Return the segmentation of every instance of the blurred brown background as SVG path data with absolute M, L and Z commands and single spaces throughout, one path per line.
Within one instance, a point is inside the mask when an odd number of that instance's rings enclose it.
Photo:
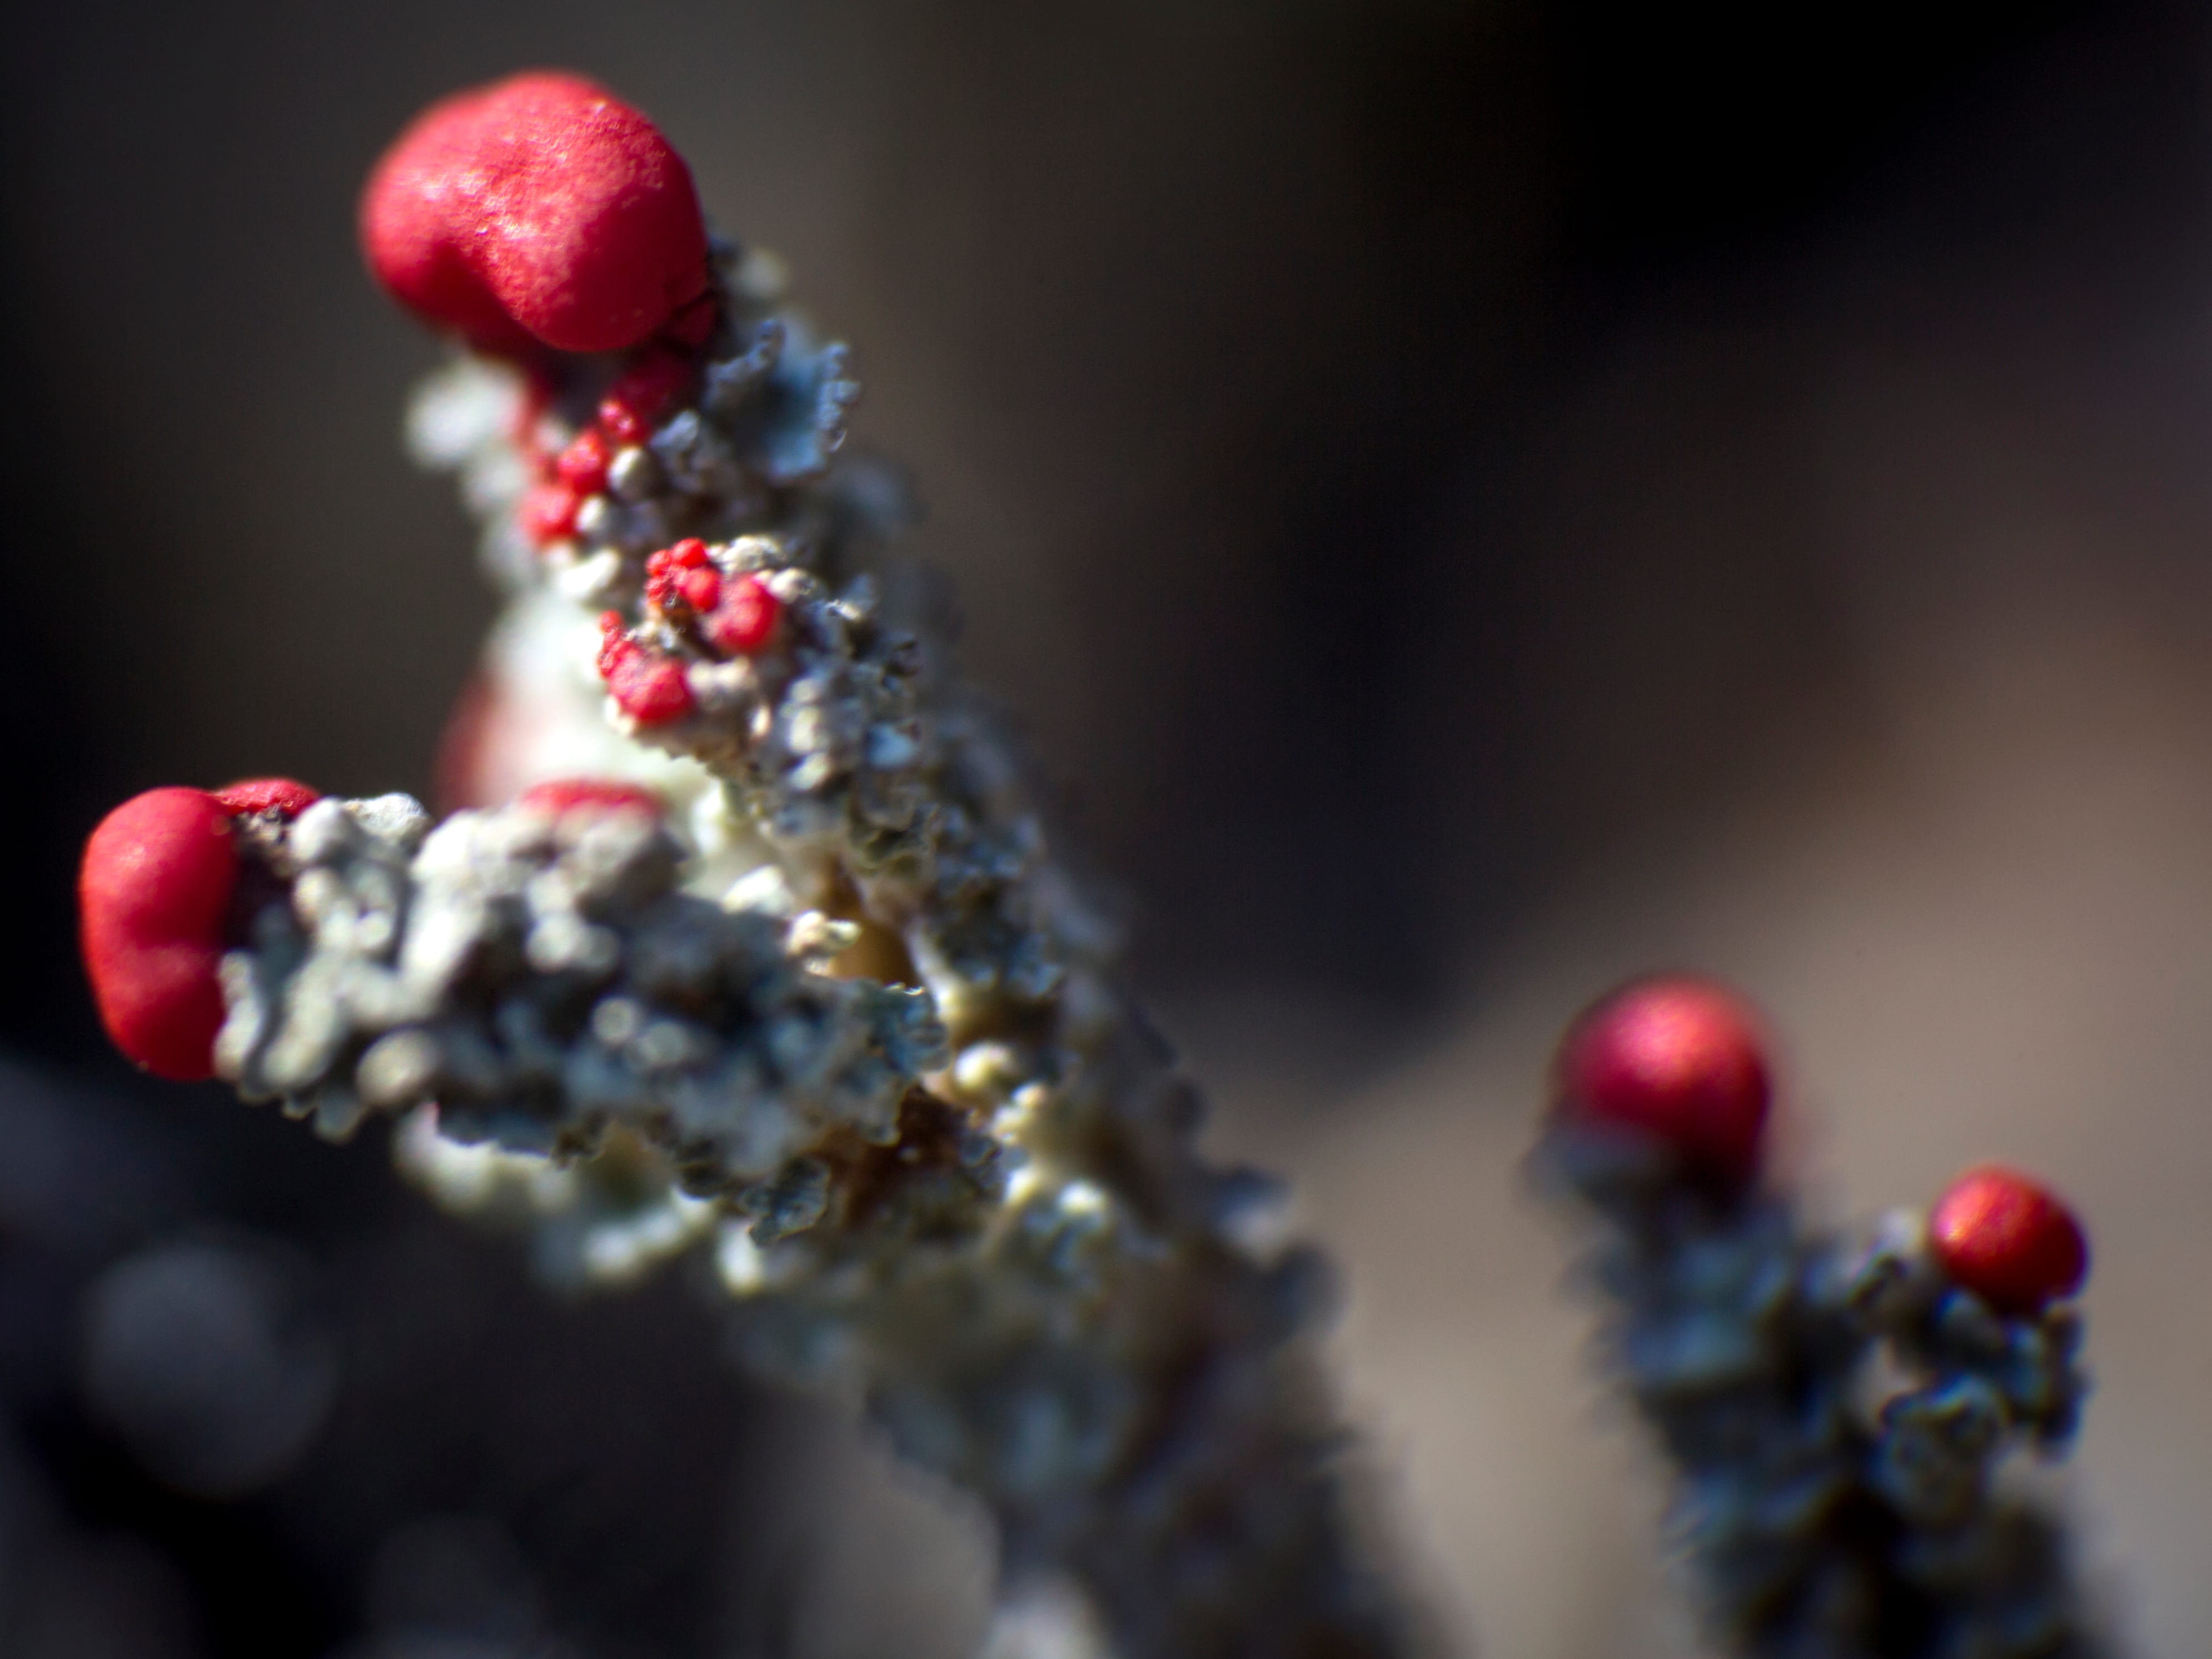
M 1309 1223 L 1347 1260 L 1346 1387 L 1393 1471 L 1407 1558 L 1456 1631 L 1496 1657 L 1662 1653 L 1688 1640 L 1654 1577 L 1647 1472 L 1579 1367 L 1561 1237 L 1517 1198 L 1514 1173 L 1550 1036 L 1586 995 L 1635 969 L 1685 961 L 1741 979 L 1794 1042 L 1796 1157 L 1824 1207 L 1922 1201 L 1966 1159 L 1996 1153 L 2044 1169 L 2093 1218 L 2094 1404 L 2073 1486 L 2097 1576 L 2139 1653 L 2212 1647 L 2212 30 L 2197 8 L 2148 4 L 1812 8 L 1748 25 L 1712 12 L 1514 0 L 977 1 L 154 6 L 10 7 L 0 66 L 5 354 L 2 775 L 17 780 L 0 912 L 0 1037 L 40 1065 L 25 1090 L 93 1090 L 104 1104 L 37 1121 L 107 1126 L 70 1168 L 126 1216 L 93 1243 L 58 1244 L 0 1188 L 0 1307 L 30 1306 L 0 1363 L 49 1556 L 161 1586 L 122 1652 L 315 1655 L 398 1627 L 423 1528 L 459 1513 L 501 1533 L 540 1623 L 593 1655 L 958 1653 L 977 1595 L 973 1540 L 848 1446 L 788 1452 L 812 1419 L 723 1378 L 694 1300 L 673 1285 L 619 1307 L 540 1308 L 507 1251 L 422 1214 L 368 1146 L 338 1155 L 210 1098 L 138 1090 L 99 1051 L 65 943 L 73 848 L 106 804 L 154 782 L 289 771 L 350 793 L 427 786 L 432 741 L 490 611 L 447 486 L 410 472 L 396 442 L 404 388 L 436 355 L 359 274 L 351 198 L 376 149 L 430 96 L 533 62 L 592 71 L 665 125 L 722 228 L 785 254 L 815 313 L 855 343 L 868 392 L 855 440 L 910 464 L 931 511 L 921 543 L 961 585 L 969 666 L 1024 713 L 1084 845 L 1131 893 L 1140 973 L 1223 1104 L 1220 1144 L 1296 1168 Z M 110 1260 L 218 1222 L 300 1254 L 342 1361 L 330 1430 L 246 1498 L 184 1500 L 82 1397 L 79 1301 Z M 78 1634 L 18 1596 L 17 1650 L 93 1653 Z M 132 1157 L 168 1197 L 112 1197 Z

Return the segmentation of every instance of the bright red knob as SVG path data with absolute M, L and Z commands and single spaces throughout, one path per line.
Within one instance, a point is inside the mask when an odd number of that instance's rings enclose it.
M 596 427 L 586 428 L 562 452 L 555 464 L 555 471 L 561 483 L 579 497 L 601 493 L 606 487 L 611 453 L 605 437 Z
M 1693 1170 L 1741 1183 L 1755 1174 L 1773 1088 L 1757 1018 L 1744 1002 L 1711 981 L 1668 975 L 1632 982 L 1595 1004 L 1577 1020 L 1563 1041 L 1556 1062 L 1555 1082 L 1559 1109 L 1585 1121 L 1647 1133 L 1674 1150 Z
M 564 483 L 550 483 L 532 486 L 525 495 L 517 513 L 525 537 L 534 545 L 541 548 L 570 536 L 574 531 L 580 502 L 574 491 Z
M 256 814 L 273 811 L 290 819 L 322 798 L 320 792 L 294 780 L 283 778 L 261 778 L 238 781 L 213 792 L 213 798 L 232 815 Z
M 619 350 L 644 342 L 708 288 L 705 230 L 689 168 L 648 119 L 579 75 L 535 71 L 451 96 L 432 106 L 406 128 L 374 168 L 361 203 L 360 234 L 371 270 L 393 295 L 434 325 L 455 331 L 488 351 L 525 354 L 538 343 L 575 353 Z
M 599 778 L 571 778 L 543 781 L 522 793 L 517 804 L 521 807 L 557 816 L 579 808 L 642 811 L 659 818 L 663 805 L 657 793 L 643 786 L 617 780 Z
M 81 947 L 102 1022 L 115 1045 L 135 1063 L 161 1077 L 186 1082 L 211 1075 L 213 1042 L 225 1015 L 218 975 L 224 924 L 238 867 L 228 808 L 212 794 L 172 787 L 143 793 L 113 810 L 95 830 L 86 845 L 79 880 Z
M 756 576 L 744 576 L 724 591 L 715 608 L 703 619 L 702 629 L 708 639 L 720 649 L 736 654 L 750 655 L 762 651 L 774 641 L 780 626 L 784 607 L 773 592 Z
M 600 617 L 602 639 L 597 657 L 598 670 L 617 706 L 642 726 L 662 725 L 682 718 L 692 713 L 695 704 L 683 663 L 648 649 L 626 635 L 619 614 L 609 611 Z
M 1929 1215 L 1929 1244 L 1949 1277 L 2003 1313 L 2030 1313 L 2079 1289 L 2086 1275 L 2089 1258 L 2085 1235 L 2073 1213 L 2042 1185 L 2010 1169 L 1992 1165 L 1976 1168 L 1958 1177 L 1942 1194 Z
M 721 580 L 702 539 L 690 537 L 647 556 L 644 594 L 649 603 L 664 612 L 683 605 L 696 611 L 712 611 L 721 595 Z

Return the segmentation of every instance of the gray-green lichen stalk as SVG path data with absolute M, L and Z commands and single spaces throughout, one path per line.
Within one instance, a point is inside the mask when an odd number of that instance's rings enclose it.
M 2017 1487 L 2008 1453 L 2057 1454 L 2071 1438 L 2087 1384 L 2075 1364 L 2081 1327 L 2070 1306 L 2005 1316 L 1945 1277 L 1913 1216 L 1897 1212 L 1860 1242 L 1809 1232 L 1784 1197 L 1722 1191 L 1690 1178 L 1653 1143 L 1557 1121 L 1539 1150 L 1535 1168 L 1545 1184 L 1583 1200 L 1599 1218 L 1586 1273 L 1610 1304 L 1602 1350 L 1675 1468 L 1672 1528 L 1725 1650 L 1773 1659 L 2087 1659 L 2102 1651 L 2084 1614 L 2059 1524 Z
M 669 811 L 465 811 L 434 829 L 410 801 L 330 802 L 247 829 L 265 901 L 224 971 L 230 1012 L 218 1063 L 249 1097 L 280 1096 L 336 1134 L 373 1109 L 410 1113 L 396 1143 L 403 1166 L 455 1207 L 527 1218 L 548 1272 L 574 1280 L 620 1281 L 675 1250 L 711 1241 L 747 1362 L 763 1373 L 860 1403 L 908 1457 L 982 1496 L 999 1519 L 1010 1609 L 993 1650 L 1015 1652 L 1040 1603 L 1024 1585 L 1073 1582 L 1097 1645 L 1122 1659 L 1377 1659 L 1413 1650 L 1405 1620 L 1354 1544 L 1337 1426 L 1311 1346 L 1326 1279 L 1311 1255 L 1244 1245 L 1273 1184 L 1196 1158 L 1200 1100 L 1115 978 L 1115 936 L 1055 860 L 1023 764 L 922 619 L 898 614 L 859 558 L 900 516 L 884 472 L 833 460 L 854 390 L 842 356 L 778 306 L 766 262 L 722 250 L 724 319 L 648 441 L 618 452 L 566 538 L 534 548 L 517 528 L 517 505 L 621 366 L 580 363 L 533 387 L 508 368 L 464 358 L 425 389 L 410 426 L 418 455 L 458 471 L 509 599 L 457 773 L 463 791 L 496 800 L 548 775 L 612 775 L 651 783 Z M 736 655 L 645 599 L 645 556 L 678 536 L 701 537 L 721 579 L 757 578 L 781 602 L 774 644 Z M 594 664 L 609 611 L 623 641 L 684 667 L 687 711 L 643 725 L 605 698 Z

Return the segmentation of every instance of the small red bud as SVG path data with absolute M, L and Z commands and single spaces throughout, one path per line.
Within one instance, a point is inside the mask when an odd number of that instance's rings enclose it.
M 704 228 L 690 171 L 648 119 L 587 80 L 568 73 L 532 72 L 453 95 L 434 105 L 406 128 L 371 173 L 360 208 L 361 240 L 371 269 L 388 291 L 435 325 L 457 331 L 482 349 L 515 356 L 543 344 L 574 353 L 623 349 L 644 341 L 705 295 L 709 279 Z
M 580 498 L 603 492 L 606 485 L 611 452 L 605 435 L 596 427 L 589 428 L 568 445 L 555 462 L 555 471 L 561 482 Z
M 250 815 L 275 811 L 289 820 L 322 798 L 320 792 L 295 781 L 283 778 L 263 778 L 237 781 L 211 793 L 214 799 L 233 815 Z
M 712 610 L 720 596 L 721 580 L 702 540 L 692 537 L 647 556 L 644 594 L 648 602 L 661 611 L 672 611 L 680 605 L 702 612 Z
M 2078 1290 L 2087 1274 L 2087 1243 L 2077 1220 L 2065 1206 L 2040 1184 L 2014 1170 L 1992 1164 L 1967 1171 L 1945 1189 L 1932 1211 L 1929 1225 L 1929 1243 L 1947 1274 L 2002 1313 L 2027 1314 Z
M 716 648 L 736 654 L 754 654 L 772 643 L 781 624 L 783 605 L 773 592 L 756 576 L 748 575 L 727 586 L 718 604 L 701 624 L 707 638 Z
M 218 976 L 226 916 L 237 872 L 237 856 L 225 803 L 204 791 L 172 787 L 143 793 L 112 811 L 88 838 L 78 879 L 82 952 L 104 1026 L 118 1048 L 137 1065 L 165 1079 L 191 1082 L 211 1075 L 213 1042 L 225 1014 Z
M 617 780 L 597 778 L 574 778 L 548 781 L 532 787 L 518 799 L 520 807 L 557 816 L 579 809 L 644 811 L 658 819 L 664 808 L 659 793 L 643 786 Z
M 1719 985 L 1690 975 L 1662 975 L 1632 982 L 1594 1005 L 1571 1026 L 1556 1059 L 1555 1089 L 1559 1109 L 1589 1122 L 1645 1132 L 1670 1146 L 1694 1169 L 1741 1184 L 1755 1174 L 1771 1093 L 1771 1074 L 1755 1014 L 1738 999 Z
M 598 407 L 599 422 L 610 438 L 620 446 L 641 445 L 649 438 L 660 415 L 686 392 L 696 369 L 693 362 L 665 349 L 655 348 L 647 351 L 617 379 Z
M 597 657 L 598 670 L 617 706 L 641 726 L 665 724 L 691 713 L 696 704 L 681 661 L 649 651 L 625 635 L 619 614 L 609 611 L 601 616 L 603 641 Z
M 707 612 L 714 610 L 720 598 L 721 583 L 719 573 L 710 568 L 684 571 L 677 579 L 678 593 L 684 604 L 696 611 Z
M 617 705 L 642 726 L 669 723 L 690 713 L 695 704 L 682 664 L 636 649 L 617 664 L 605 680 Z
M 519 510 L 520 522 L 524 533 L 533 544 L 541 547 L 569 537 L 574 532 L 580 501 L 575 491 L 564 483 L 550 483 L 534 486 L 526 493 Z

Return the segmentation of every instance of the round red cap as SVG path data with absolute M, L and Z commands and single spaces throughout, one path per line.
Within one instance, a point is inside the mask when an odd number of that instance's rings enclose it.
M 391 294 L 434 325 L 457 331 L 482 349 L 525 355 L 540 343 L 572 353 L 621 350 L 643 343 L 709 287 L 707 238 L 688 167 L 647 118 L 584 77 L 566 72 L 535 71 L 453 95 L 430 106 L 404 130 L 373 169 L 360 206 L 360 235 L 370 269 Z
M 1555 1072 L 1556 1104 L 1569 1117 L 1650 1134 L 1672 1148 L 1694 1169 L 1735 1182 L 1747 1181 L 1756 1171 L 1772 1091 L 1771 1072 L 1756 1017 L 1747 1005 L 1717 983 L 1692 976 L 1673 975 L 1644 979 L 1623 987 L 1589 1008 L 1571 1025 L 1559 1050 Z
M 104 1025 L 117 1047 L 137 1066 L 173 1080 L 198 1080 L 211 1074 L 213 1042 L 225 1015 L 218 975 L 223 944 L 222 931 L 238 866 L 228 809 L 214 795 L 195 789 L 170 787 L 142 793 L 109 812 L 87 842 L 79 878 L 80 934 L 83 959 Z
M 2033 1313 L 2051 1300 L 2070 1296 L 2081 1286 L 2088 1267 L 2087 1243 L 2080 1224 L 2068 1208 L 2038 1182 L 2004 1166 L 1985 1165 L 1969 1170 L 1947 1187 L 1931 1212 L 1929 1226 L 1929 1245 L 1948 1276 L 2002 1312 Z

